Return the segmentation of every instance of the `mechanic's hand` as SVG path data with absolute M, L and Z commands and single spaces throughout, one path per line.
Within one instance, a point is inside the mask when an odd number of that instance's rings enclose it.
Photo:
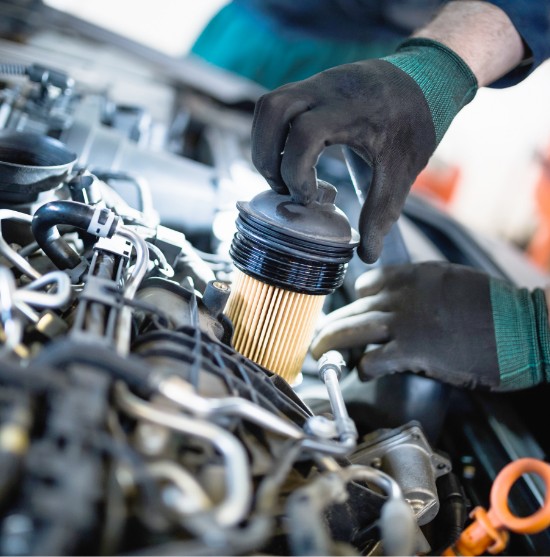
M 360 219 L 361 242 L 358 255 L 369 264 L 378 258 L 384 236 L 398 217 L 412 183 L 426 163 L 457 112 L 474 97 L 477 86 L 476 78 L 462 59 L 442 44 L 426 39 L 410 39 L 392 56 L 343 65 L 320 73 L 306 80 L 286 85 L 260 98 L 256 107 L 252 132 L 252 156 L 254 164 L 275 191 L 291 194 L 296 201 L 306 204 L 315 199 L 316 179 L 315 165 L 324 148 L 332 144 L 344 144 L 350 147 L 372 166 L 373 180 Z
M 444 263 L 431 262 L 373 270 L 359 277 L 356 287 L 360 299 L 328 315 L 312 345 L 312 354 L 318 358 L 327 350 L 379 344 L 364 354 L 357 367 L 362 380 L 393 373 L 409 371 L 423 374 L 457 386 L 472 387 L 478 386 L 501 390 L 511 390 L 529 387 L 550 380 L 550 337 L 545 296 L 541 289 L 530 292 L 466 267 Z

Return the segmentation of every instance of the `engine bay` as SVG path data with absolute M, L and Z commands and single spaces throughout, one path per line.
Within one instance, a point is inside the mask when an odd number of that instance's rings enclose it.
M 545 459 L 547 441 L 543 420 L 531 401 L 545 398 L 546 388 L 506 395 L 467 392 L 408 374 L 361 384 L 353 370 L 354 354 L 327 353 L 318 363 L 308 356 L 294 385 L 235 350 L 233 323 L 224 312 L 235 274 L 229 251 L 237 216 L 235 204 L 264 190 L 266 185 L 249 160 L 249 137 L 256 87 L 208 69 L 182 65 L 176 74 L 171 63 L 98 29 L 50 10 L 45 12 L 43 26 L 19 42 L 2 38 L 0 73 L 0 350 L 0 455 L 4 468 L 0 490 L 0 553 L 14 555 L 187 555 L 373 555 L 441 554 L 462 531 L 473 506 L 488 506 L 492 481 L 505 465 L 524 456 Z M 487 244 L 422 199 L 411 196 L 402 219 L 402 231 L 413 260 L 440 259 L 466 264 L 519 283 L 539 280 L 513 251 Z M 508 500 L 512 511 L 531 515 L 545 499 L 543 482 L 530 476 L 518 481 Z M 342 161 L 328 157 L 321 171 L 337 186 L 340 205 L 353 222 L 359 207 Z M 550 551 L 550 533 L 546 530 L 535 535 L 512 535 L 509 554 L 543 554 Z M 367 267 L 354 257 L 343 285 L 325 300 L 325 312 L 352 301 L 354 279 Z

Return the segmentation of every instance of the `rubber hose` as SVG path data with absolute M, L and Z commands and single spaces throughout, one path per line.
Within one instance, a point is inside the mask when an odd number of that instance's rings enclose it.
M 440 504 L 440 508 L 437 519 L 437 530 L 439 533 L 437 541 L 439 548 L 431 554 L 435 555 L 441 555 L 442 551 L 456 542 L 463 530 L 467 519 L 466 499 L 461 485 L 457 477 L 453 472 L 440 477 L 437 481 L 437 485 Z
M 97 346 L 75 342 L 69 339 L 64 339 L 46 346 L 35 359 L 33 363 L 39 365 L 45 365 L 57 369 L 64 369 L 73 364 L 88 365 L 98 370 L 104 371 L 115 380 L 123 380 L 141 396 L 148 396 L 157 389 L 153 383 L 153 372 L 144 362 L 133 356 L 122 358 L 115 352 L 108 349 L 98 350 Z
M 107 209 L 95 208 L 82 203 L 71 201 L 54 201 L 41 206 L 34 215 L 32 223 L 32 231 L 39 246 L 59 269 L 74 269 L 81 261 L 80 257 L 61 236 L 57 229 L 57 225 L 70 225 L 97 236 L 104 236 L 111 237 L 114 233 L 119 221 L 119 217 L 112 218 L 112 213 Z M 99 223 L 97 228 L 90 226 L 95 219 Z M 102 228 L 103 224 L 107 225 L 107 229 Z

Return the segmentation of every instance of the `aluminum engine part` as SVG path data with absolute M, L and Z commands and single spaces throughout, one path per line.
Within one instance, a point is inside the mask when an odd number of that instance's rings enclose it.
M 350 458 L 353 463 L 373 466 L 380 469 L 395 479 L 403 491 L 405 497 L 411 506 L 413 510 L 419 525 L 427 524 L 436 516 L 439 510 L 439 500 L 436 485 L 437 478 L 452 471 L 450 460 L 433 450 L 427 440 L 419 424 L 413 421 L 399 428 L 388 430 L 380 430 L 366 436 L 360 447 Z

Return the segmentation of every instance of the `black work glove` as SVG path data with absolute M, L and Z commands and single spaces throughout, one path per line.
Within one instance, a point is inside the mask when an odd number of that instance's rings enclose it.
M 254 164 L 276 192 L 290 193 L 297 202 L 307 204 L 315 198 L 316 180 L 315 165 L 324 148 L 332 144 L 346 144 L 372 166 L 373 180 L 360 219 L 361 242 L 358 253 L 365 262 L 372 263 L 378 258 L 384 236 L 398 217 L 412 183 L 423 168 L 457 112 L 472 99 L 477 89 L 476 78 L 462 59 L 442 44 L 426 39 L 410 39 L 392 56 L 342 65 L 320 73 L 306 80 L 286 85 L 260 98 L 256 107 L 252 132 L 252 156 Z
M 530 292 L 466 267 L 444 263 L 430 262 L 378 269 L 364 274 L 357 280 L 356 289 L 360 299 L 328 315 L 312 344 L 312 354 L 318 358 L 326 351 L 374 344 L 379 345 L 363 355 L 357 367 L 361 378 L 366 379 L 404 371 L 420 373 L 454 385 L 473 388 L 478 386 L 501 390 L 521 389 L 547 381 L 550 375 L 550 339 L 545 295 L 541 289 Z

